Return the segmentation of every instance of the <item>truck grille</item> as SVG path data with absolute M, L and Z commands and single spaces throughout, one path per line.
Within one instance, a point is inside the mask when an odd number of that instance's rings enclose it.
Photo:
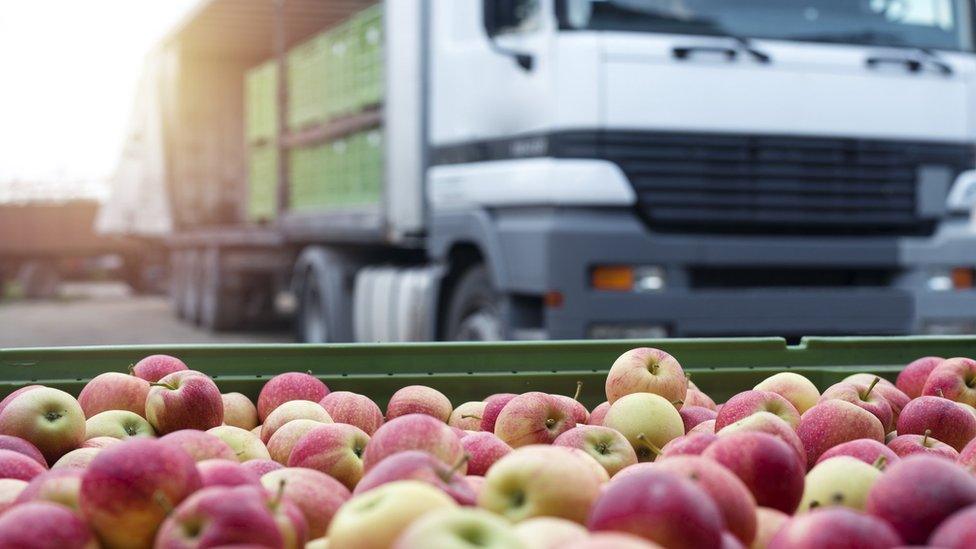
M 717 233 L 751 233 L 772 231 L 795 234 L 927 234 L 935 227 L 932 219 L 919 214 L 917 186 L 921 167 L 946 167 L 953 175 L 976 166 L 976 149 L 971 145 L 871 140 L 610 131 L 594 134 L 563 134 L 548 145 L 554 156 L 568 157 L 593 156 L 616 162 L 629 178 L 638 195 L 638 210 L 654 229 Z

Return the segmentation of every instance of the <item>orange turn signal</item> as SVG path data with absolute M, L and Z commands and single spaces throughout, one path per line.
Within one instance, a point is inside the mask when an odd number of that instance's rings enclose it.
M 952 271 L 952 280 L 954 289 L 959 290 L 966 290 L 974 288 L 974 270 L 969 268 L 954 268 Z
M 593 269 L 591 275 L 591 284 L 594 289 L 606 291 L 631 291 L 634 286 L 634 269 L 630 266 L 600 266 Z

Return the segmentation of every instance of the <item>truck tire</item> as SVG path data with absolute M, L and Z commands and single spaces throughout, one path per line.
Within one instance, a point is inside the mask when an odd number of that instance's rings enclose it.
M 448 306 L 446 322 L 446 338 L 451 341 L 498 341 L 504 338 L 504 327 L 501 296 L 494 288 L 488 268 L 482 263 L 471 267 L 462 274 L 455 285 Z
M 296 317 L 297 339 L 303 343 L 327 343 L 331 341 L 328 314 L 328 305 L 326 297 L 324 274 L 320 272 L 313 266 L 309 266 L 300 284 L 298 299 L 298 308 Z
M 170 269 L 169 292 L 170 304 L 175 316 L 180 319 L 186 319 L 184 307 L 186 287 L 185 258 L 184 251 L 177 250 L 170 253 Z
M 201 282 L 199 322 L 202 326 L 212 331 L 226 331 L 239 328 L 242 321 L 243 308 L 240 296 L 233 292 L 228 283 L 228 274 L 224 267 L 220 250 L 215 248 L 206 250 L 202 254 L 200 278 Z
M 196 250 L 188 250 L 184 252 L 184 287 L 182 303 L 182 318 L 187 321 L 196 324 L 200 321 L 202 289 L 203 282 L 202 269 L 203 260 L 201 251 Z
M 297 299 L 297 309 L 295 317 L 296 340 L 307 343 L 331 343 L 350 342 L 354 340 L 353 321 L 353 281 L 356 273 L 364 264 L 363 258 L 320 246 L 311 246 L 302 251 L 296 263 L 293 273 L 293 292 Z

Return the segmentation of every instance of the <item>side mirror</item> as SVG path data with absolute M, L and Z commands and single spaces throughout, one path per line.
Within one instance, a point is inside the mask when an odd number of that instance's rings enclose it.
M 527 0 L 483 0 L 483 24 L 493 50 L 502 55 L 511 56 L 522 69 L 530 72 L 534 67 L 534 56 L 528 53 L 515 51 L 498 44 L 495 38 L 508 30 L 518 28 L 520 24 L 521 9 Z

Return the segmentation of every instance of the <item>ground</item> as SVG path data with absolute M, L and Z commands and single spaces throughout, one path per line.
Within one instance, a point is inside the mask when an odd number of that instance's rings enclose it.
M 0 348 L 99 345 L 190 343 L 292 342 L 291 334 L 280 332 L 265 332 L 214 334 L 178 320 L 171 313 L 167 299 L 161 296 L 131 296 L 124 285 L 108 283 L 93 284 L 68 284 L 63 287 L 61 299 L 41 301 L 0 301 Z

